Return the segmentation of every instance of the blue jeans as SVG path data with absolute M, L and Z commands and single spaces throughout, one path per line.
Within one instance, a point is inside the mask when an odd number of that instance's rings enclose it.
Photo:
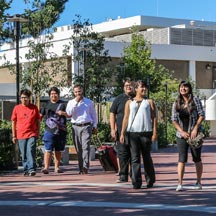
M 31 138 L 23 139 L 19 139 L 18 142 L 21 154 L 22 159 L 22 163 L 24 171 L 25 172 L 36 171 L 36 160 L 35 162 L 36 154 L 36 137 L 29 137 Z

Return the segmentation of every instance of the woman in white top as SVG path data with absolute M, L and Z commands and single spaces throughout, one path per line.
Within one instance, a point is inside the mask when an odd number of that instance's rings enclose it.
M 147 188 L 153 187 L 153 185 L 155 182 L 155 173 L 153 163 L 151 156 L 151 147 L 152 141 L 155 141 L 157 137 L 156 126 L 157 128 L 155 104 L 152 99 L 147 99 L 146 95 L 147 93 L 147 84 L 143 81 L 140 80 L 135 83 L 135 88 L 136 96 L 132 101 L 128 100 L 125 106 L 125 110 L 120 140 L 121 143 L 124 143 L 125 135 L 126 130 L 129 135 L 131 155 L 132 176 L 132 180 L 133 188 L 137 189 L 141 188 L 142 184 L 141 167 L 141 159 L 140 154 L 142 154 L 145 172 L 145 175 L 147 184 Z

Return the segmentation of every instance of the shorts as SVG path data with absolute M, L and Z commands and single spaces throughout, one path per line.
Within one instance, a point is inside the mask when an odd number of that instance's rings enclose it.
M 44 150 L 49 152 L 54 151 L 59 151 L 63 152 L 65 150 L 66 138 L 66 134 L 65 132 L 61 132 L 58 134 L 54 134 L 46 130 L 44 133 L 43 137 L 42 141 L 43 139 L 44 145 Z
M 188 159 L 188 149 L 190 148 L 193 162 L 195 162 L 196 163 L 201 161 L 201 151 L 202 147 L 201 147 L 197 149 L 193 149 L 189 147 L 189 146 L 185 139 L 181 138 L 178 138 L 177 136 L 177 145 L 179 154 L 179 158 L 178 162 L 186 163 Z

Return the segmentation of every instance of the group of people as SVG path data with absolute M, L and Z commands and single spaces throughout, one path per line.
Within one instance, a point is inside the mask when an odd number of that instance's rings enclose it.
M 124 92 L 115 99 L 110 109 L 110 125 L 112 138 L 116 141 L 119 163 L 119 178 L 116 182 L 128 182 L 128 176 L 131 177 L 133 188 L 138 190 L 142 186 L 141 163 L 141 154 L 143 159 L 144 173 L 147 188 L 152 188 L 156 180 L 154 167 L 151 155 L 151 145 L 157 138 L 157 125 L 156 108 L 153 100 L 148 98 L 147 95 L 148 88 L 147 83 L 139 80 L 134 83 L 129 78 L 124 80 L 123 85 Z M 194 139 L 202 128 L 201 124 L 205 117 L 205 115 L 202 104 L 199 98 L 194 96 L 193 93 L 191 84 L 187 81 L 181 81 L 178 88 L 178 96 L 172 107 L 172 115 L 171 119 L 176 131 L 176 141 L 179 155 L 177 171 L 178 171 L 178 183 L 176 191 L 183 191 L 183 178 L 188 156 L 188 149 L 190 148 L 192 156 L 196 169 L 196 182 L 193 189 L 202 189 L 201 179 L 203 170 L 201 155 L 202 146 L 195 149 L 189 146 L 188 141 L 189 138 Z
M 21 90 L 20 97 L 21 103 L 14 107 L 11 118 L 12 122 L 12 131 L 13 143 L 18 143 L 21 154 L 23 167 L 25 176 L 32 176 L 36 175 L 36 162 L 35 158 L 36 152 L 36 141 L 40 133 L 40 122 L 42 118 L 44 118 L 45 124 L 45 130 L 42 139 L 44 143 L 44 168 L 41 170 L 43 174 L 49 174 L 49 169 L 53 151 L 54 153 L 54 163 L 55 167 L 54 171 L 57 173 L 61 173 L 64 171 L 60 167 L 62 153 L 65 149 L 67 131 L 66 128 L 66 122 L 67 118 L 71 118 L 72 130 L 72 136 L 78 156 L 79 168 L 79 174 L 87 174 L 89 169 L 90 142 L 92 133 L 97 133 L 97 116 L 93 101 L 83 96 L 83 87 L 78 84 L 73 87 L 74 98 L 65 105 L 63 101 L 60 100 L 60 91 L 56 86 L 49 89 L 49 102 L 39 111 L 36 105 L 30 104 L 31 92 L 27 89 Z
M 20 96 L 21 104 L 15 106 L 11 117 L 12 123 L 12 127 L 13 143 L 18 143 L 20 149 L 25 176 L 32 176 L 36 175 L 36 165 L 35 161 L 36 147 L 36 140 L 40 133 L 40 122 L 43 117 L 45 120 L 45 131 L 43 135 L 44 149 L 44 167 L 41 172 L 49 175 L 49 167 L 53 151 L 54 155 L 55 173 L 61 173 L 64 171 L 60 169 L 60 164 L 62 153 L 65 148 L 67 131 L 66 126 L 67 117 L 71 119 L 73 140 L 78 156 L 79 174 L 88 174 L 91 137 L 93 133 L 97 133 L 97 116 L 93 101 L 83 96 L 83 89 L 81 85 L 75 85 L 73 88 L 74 98 L 65 105 L 60 99 L 60 92 L 58 88 L 52 87 L 49 91 L 50 100 L 39 112 L 38 107 L 30 103 L 31 93 L 28 89 L 21 90 Z M 157 140 L 157 122 L 156 107 L 154 101 L 147 97 L 148 87 L 147 83 L 141 80 L 134 82 L 130 78 L 126 78 L 123 82 L 123 88 L 124 92 L 115 98 L 110 109 L 110 121 L 111 135 L 117 146 L 117 154 L 119 162 L 118 183 L 127 182 L 131 178 L 132 184 L 134 189 L 138 189 L 142 188 L 141 156 L 144 164 L 144 174 L 147 188 L 153 187 L 156 180 L 155 171 L 151 154 L 151 147 L 153 142 Z M 179 85 L 178 90 L 178 96 L 172 107 L 172 115 L 171 119 L 176 130 L 176 140 L 179 154 L 178 165 L 178 183 L 176 191 L 183 191 L 183 178 L 188 156 L 188 138 L 192 139 L 196 137 L 198 132 L 202 129 L 201 124 L 205 117 L 201 101 L 198 97 L 193 96 L 192 87 L 190 83 L 186 81 L 182 81 Z M 191 154 L 196 167 L 197 181 L 195 185 L 195 189 L 202 189 L 201 179 L 202 175 L 201 147 L 196 149 L 191 149 Z

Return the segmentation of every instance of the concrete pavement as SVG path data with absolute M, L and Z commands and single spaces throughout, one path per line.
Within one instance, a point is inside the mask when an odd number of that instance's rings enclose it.
M 165 215 L 180 215 L 184 216 L 189 215 L 216 215 L 216 171 L 215 165 L 216 151 L 216 139 L 206 139 L 203 148 L 203 162 L 204 166 L 203 181 L 203 190 L 198 191 L 193 189 L 193 185 L 195 182 L 195 168 L 191 160 L 191 156 L 189 156 L 189 161 L 186 167 L 184 184 L 185 190 L 182 192 L 176 192 L 175 190 L 177 183 L 177 160 L 178 156 L 176 147 L 168 147 L 152 153 L 156 172 L 156 182 L 153 189 L 147 189 L 143 179 L 143 188 L 139 190 L 132 189 L 131 182 L 118 184 L 116 182 L 118 177 L 112 172 L 104 172 L 101 167 L 98 160 L 92 161 L 90 171 L 88 175 L 78 175 L 77 162 L 71 160 L 69 165 L 62 166 L 65 172 L 62 174 L 56 174 L 51 171 L 49 175 L 42 174 L 39 169 L 36 177 L 25 177 L 18 171 L 6 173 L 0 175 L 0 216 L 13 216 L 11 215 L 22 216 L 28 215 L 36 216 L 86 215 L 101 215 L 105 216 L 112 215 L 122 215 L 126 216 L 131 215 L 135 216 L 140 215 L 149 215 L 154 216 L 162 214 Z

